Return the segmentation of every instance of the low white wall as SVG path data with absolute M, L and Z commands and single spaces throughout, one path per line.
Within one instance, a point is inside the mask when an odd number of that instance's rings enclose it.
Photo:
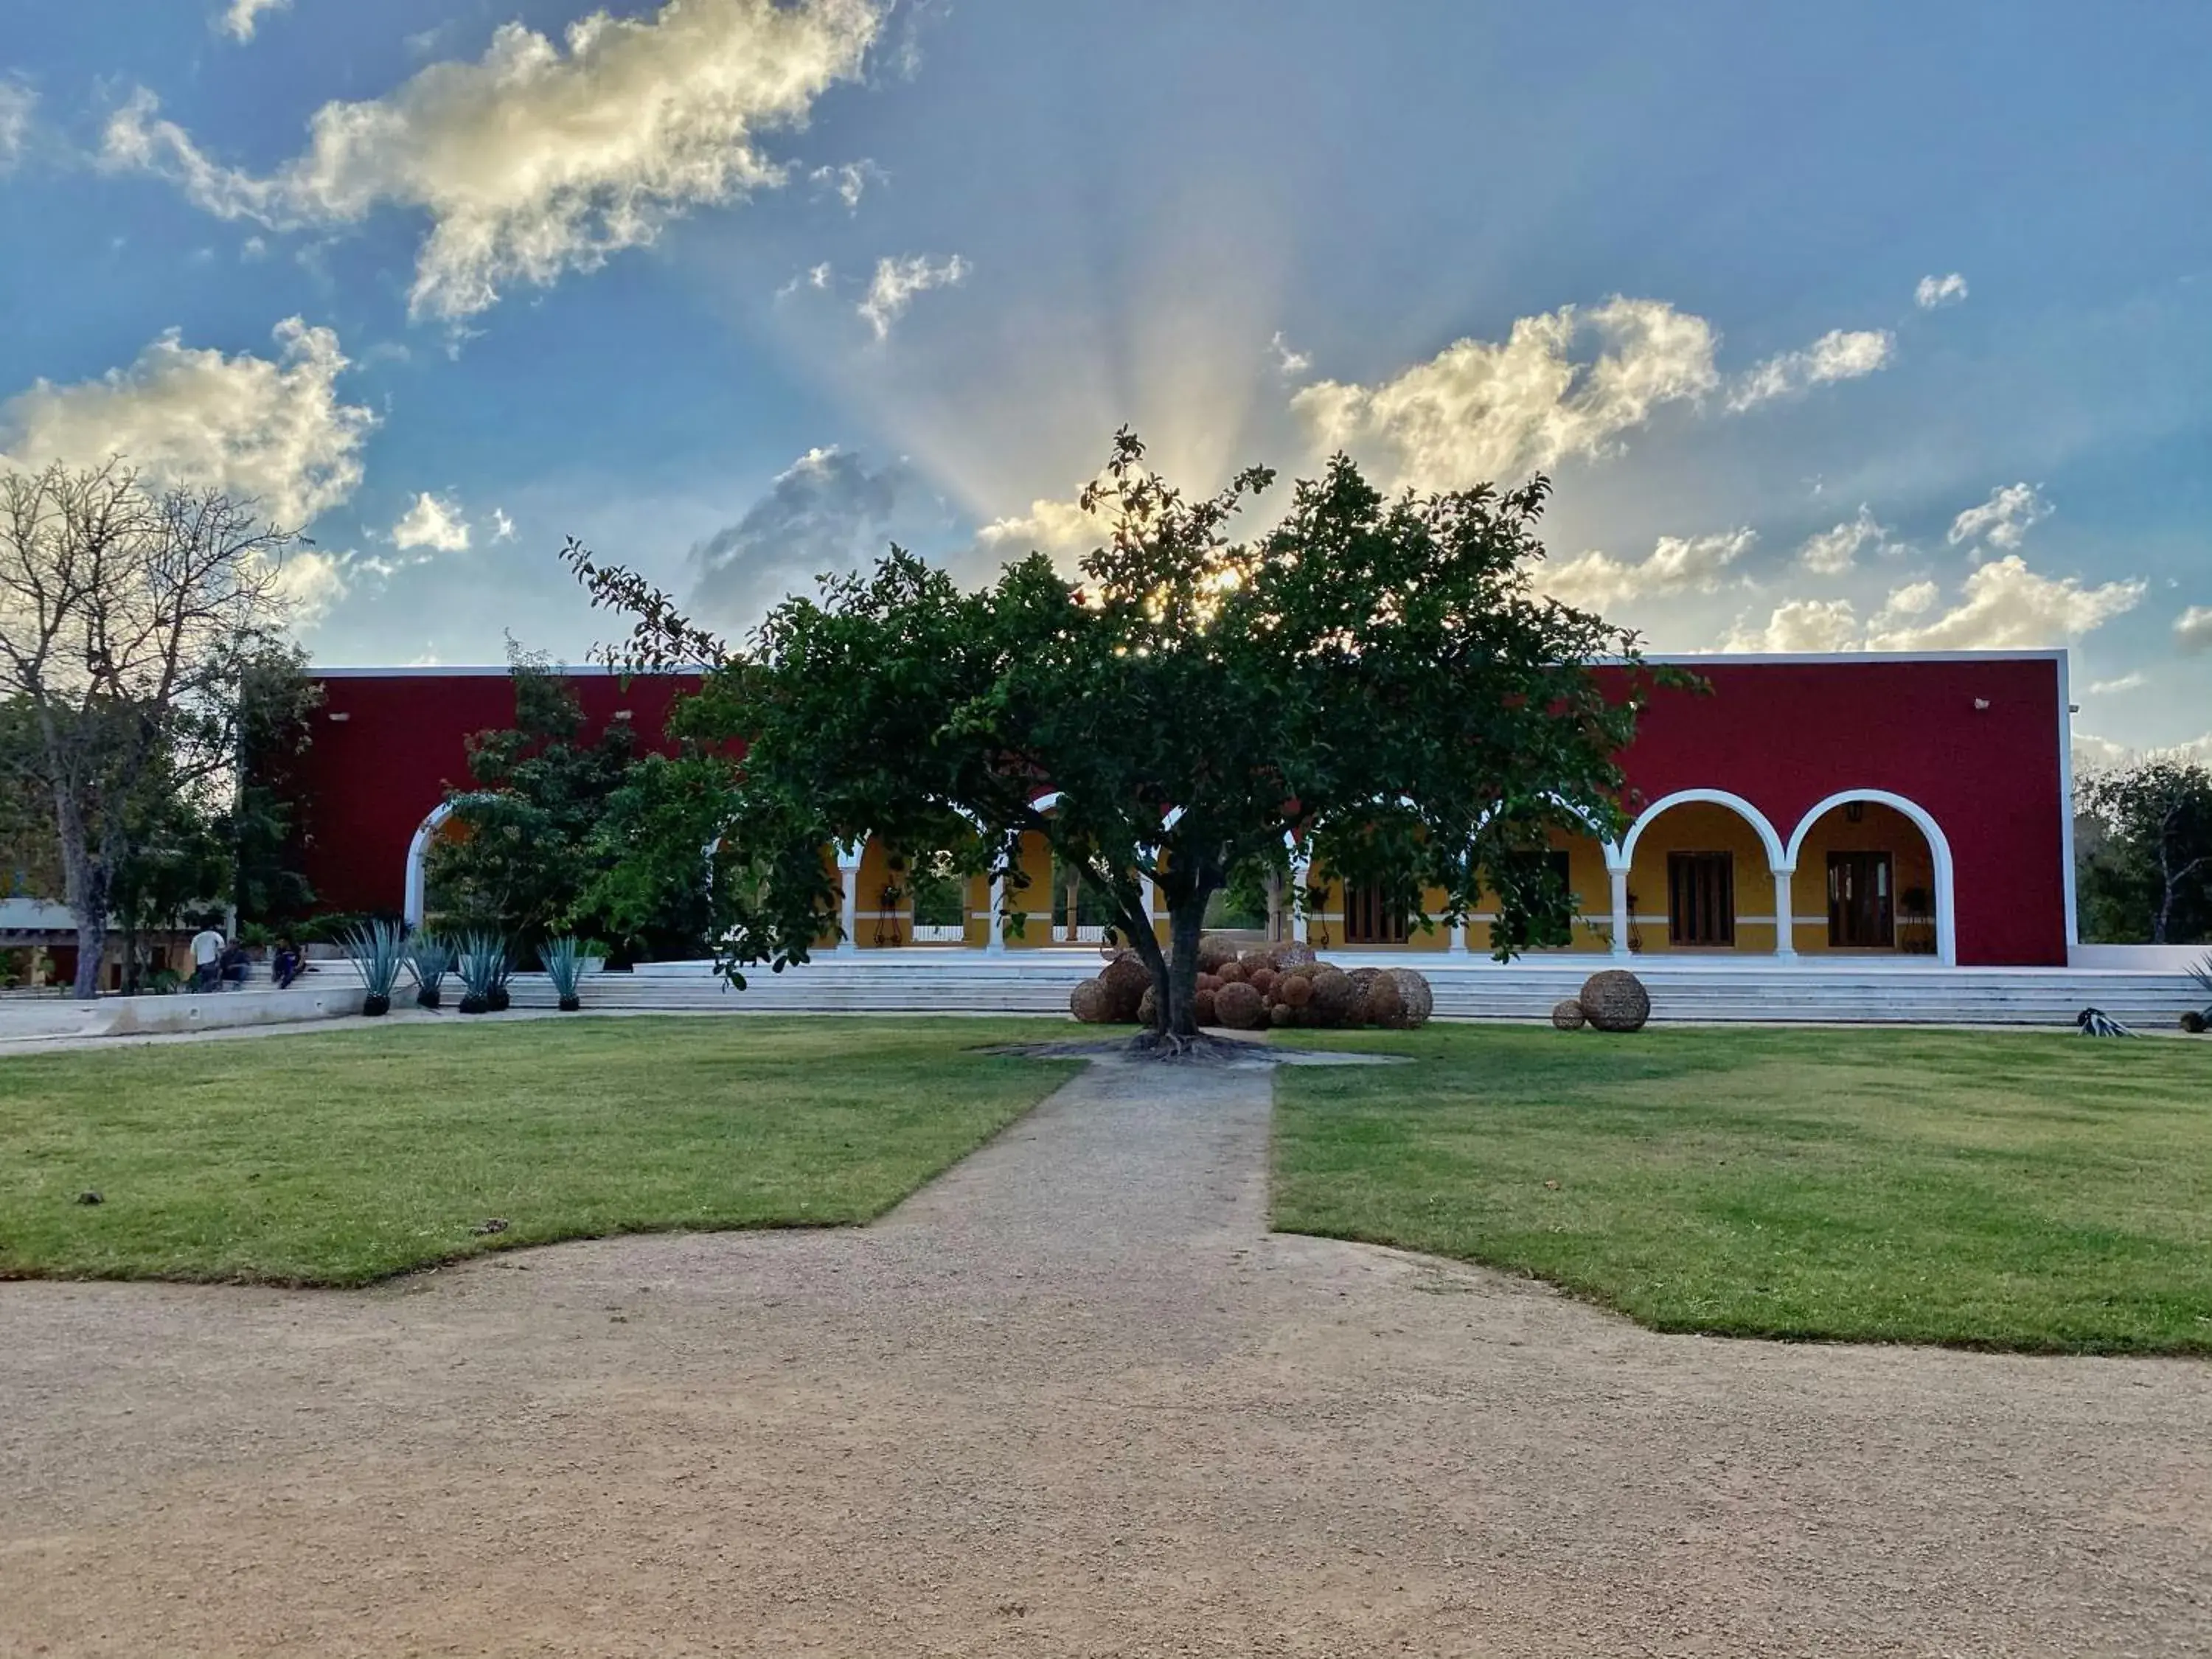
M 2089 944 L 2069 947 L 2069 966 L 2077 969 L 2184 974 L 2212 959 L 2212 945 L 2166 945 Z
M 88 1034 L 110 1036 L 160 1034 L 301 1022 L 359 1015 L 365 996 L 358 981 L 349 984 L 191 994 L 104 999 L 96 1006 L 105 1019 Z

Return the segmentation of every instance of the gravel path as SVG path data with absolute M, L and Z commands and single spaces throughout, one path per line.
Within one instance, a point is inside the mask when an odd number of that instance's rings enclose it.
M 114 1285 L 0 1285 L 0 1654 L 956 1655 L 2203 1654 L 2212 1650 L 2212 1367 L 2180 1362 L 2055 1361 L 1659 1337 L 1522 1282 L 1430 1261 L 1264 1232 L 1268 1073 L 1194 1070 L 1165 1098 L 1158 1073 L 1099 1063 L 950 1176 L 866 1231 L 638 1238 L 520 1253 L 351 1295 Z

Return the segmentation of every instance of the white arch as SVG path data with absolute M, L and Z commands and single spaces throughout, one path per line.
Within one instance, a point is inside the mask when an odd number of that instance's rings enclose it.
M 1613 868 L 1625 872 L 1632 866 L 1635 849 L 1648 825 L 1674 806 L 1693 803 L 1712 804 L 1728 807 L 1747 821 L 1758 834 L 1770 858 L 1770 869 L 1776 873 L 1794 872 L 1794 856 L 1785 850 L 1783 842 L 1765 815 L 1750 801 L 1729 791 L 1705 788 L 1691 788 L 1671 793 L 1650 805 L 1640 814 L 1622 841 Z
M 410 841 L 404 867 L 402 915 L 404 924 L 410 929 L 422 927 L 426 915 L 425 865 L 428 850 L 454 810 L 453 802 L 441 802 L 422 822 Z
M 1937 958 L 1942 966 L 1956 966 L 1954 863 L 1946 836 L 1933 816 L 1914 801 L 1889 791 L 1872 787 L 1839 791 L 1814 804 L 1797 825 L 1788 844 L 1787 854 L 1792 869 L 1810 831 L 1822 817 L 1835 808 L 1857 801 L 1884 805 L 1906 817 L 1920 830 L 1929 848 L 1935 871 Z

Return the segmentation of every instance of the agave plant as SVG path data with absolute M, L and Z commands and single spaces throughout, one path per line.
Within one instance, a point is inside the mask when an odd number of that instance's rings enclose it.
M 447 942 L 426 932 L 416 934 L 409 953 L 409 967 L 418 988 L 416 999 L 417 1005 L 428 1010 L 441 1007 L 443 981 L 454 969 L 454 951 Z
M 506 1006 L 506 984 L 510 973 L 505 937 L 493 932 L 474 932 L 462 937 L 458 951 L 456 969 L 465 990 L 459 1010 L 466 1015 L 497 1011 Z
M 578 991 L 586 947 L 574 936 L 549 940 L 540 950 L 540 959 L 556 992 L 561 1012 L 575 1012 L 581 1006 Z
M 392 921 L 376 921 L 349 929 L 344 939 L 345 950 L 367 992 L 362 1012 L 375 1018 L 389 1012 L 392 991 L 408 959 L 403 929 Z
M 2209 954 L 2189 969 L 2191 975 L 2205 996 L 2205 1006 L 2185 1012 L 2179 1021 L 2183 1029 L 2193 1034 L 2203 1033 L 2212 1024 L 2212 954 Z

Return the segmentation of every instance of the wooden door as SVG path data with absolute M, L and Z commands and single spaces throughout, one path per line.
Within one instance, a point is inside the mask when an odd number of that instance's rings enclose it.
M 1828 854 L 1829 945 L 1837 949 L 1894 949 L 1893 870 L 1891 854 L 1878 852 L 1844 852 Z
M 1733 888 L 1733 854 L 1723 853 L 1673 853 L 1668 854 L 1669 943 L 1678 946 L 1732 946 L 1735 943 L 1735 898 Z

